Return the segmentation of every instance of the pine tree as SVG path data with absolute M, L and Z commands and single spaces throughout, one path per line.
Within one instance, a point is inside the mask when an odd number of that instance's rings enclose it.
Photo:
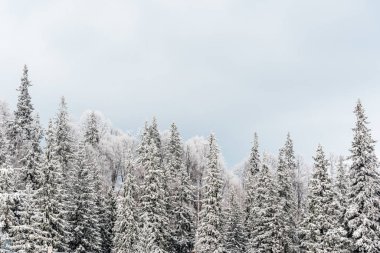
M 136 179 L 139 184 L 136 184 L 139 188 L 138 192 L 140 192 L 142 196 L 143 194 L 143 189 L 142 185 L 141 187 L 138 185 L 143 183 L 145 172 L 144 164 L 147 162 L 147 156 L 150 137 L 149 139 L 149 127 L 148 122 L 145 122 L 144 127 L 141 134 L 140 142 L 137 148 L 137 161 L 134 165 L 139 168 L 135 171 L 137 171 L 137 177 Z
M 195 249 L 197 253 L 222 253 L 226 251 L 223 244 L 222 223 L 222 211 L 221 204 L 223 195 L 222 188 L 223 183 L 222 180 L 222 172 L 218 162 L 218 156 L 219 152 L 214 135 L 212 134 L 209 139 L 209 149 L 208 162 L 204 188 L 204 193 L 202 201 L 202 209 L 200 213 L 200 221 L 197 229 Z
M 137 191 L 136 181 L 133 173 L 130 167 L 126 173 L 125 178 L 123 195 L 118 209 L 114 232 L 115 236 L 113 245 L 114 245 L 113 253 L 132 253 L 139 252 L 138 250 L 139 228 L 138 224 L 139 220 L 138 215 L 138 208 L 136 199 Z
M 345 223 L 347 230 L 347 235 L 351 242 L 351 247 L 352 252 L 380 252 L 380 228 L 379 224 L 380 216 L 380 200 L 379 194 L 380 190 L 379 185 L 378 160 L 375 153 L 375 142 L 372 137 L 368 124 L 364 109 L 359 100 L 355 109 L 356 121 L 356 125 L 354 129 L 354 138 L 352 142 L 351 155 L 350 157 L 352 162 L 349 173 L 350 184 L 348 194 L 348 206 L 345 218 Z
M 224 227 L 224 238 L 226 251 L 230 253 L 239 253 L 244 252 L 245 248 L 245 240 L 246 240 L 244 231 L 243 220 L 244 219 L 243 212 L 241 205 L 239 202 L 236 186 L 232 186 L 229 192 L 228 198 L 228 202 L 227 207 L 225 211 L 226 221 Z
M 85 142 L 93 146 L 94 147 L 99 144 L 100 140 L 100 135 L 99 131 L 98 120 L 94 111 L 92 111 L 88 116 L 86 122 L 85 128 L 84 137 Z
M 19 93 L 18 97 L 17 108 L 14 114 L 14 119 L 9 122 L 8 130 L 7 135 L 10 158 L 12 158 L 11 163 L 14 167 L 20 167 L 21 161 L 25 155 L 28 149 L 25 145 L 31 140 L 33 139 L 33 135 L 34 133 L 32 129 L 34 118 L 33 116 L 34 108 L 31 101 L 31 97 L 29 93 L 29 89 L 31 85 L 28 75 L 28 69 L 26 65 L 25 65 L 23 70 L 23 74 L 21 79 L 21 83 L 18 89 Z
M 347 237 L 347 231 L 344 225 L 346 213 L 348 205 L 348 191 L 349 181 L 346 169 L 346 165 L 344 163 L 344 158 L 340 155 L 337 167 L 337 173 L 334 187 L 337 205 L 337 217 L 339 225 L 331 232 L 335 236 L 339 236 L 339 241 L 335 242 L 336 244 L 335 248 L 341 252 L 350 252 L 350 241 Z
M 75 195 L 74 198 L 74 210 L 72 216 L 72 226 L 73 240 L 71 243 L 72 252 L 79 253 L 100 252 L 100 246 L 101 238 L 98 227 L 98 219 L 96 203 L 96 193 L 94 190 L 94 180 L 92 171 L 94 170 L 94 166 L 91 162 L 84 143 L 80 142 L 77 158 L 77 163 L 75 173 L 75 177 L 73 186 Z
M 145 172 L 142 189 L 142 195 L 140 198 L 141 220 L 141 229 L 139 241 L 139 250 L 143 253 L 148 253 L 152 252 L 157 253 L 161 253 L 168 252 L 169 241 L 168 222 L 167 206 L 164 189 L 165 183 L 164 181 L 165 177 L 162 167 L 162 161 L 161 144 L 155 118 L 152 124 L 153 125 L 149 126 L 147 134 L 143 134 L 147 139 L 142 141 L 144 148 L 139 149 L 145 151 L 139 155 L 139 163 Z
M 88 149 L 89 159 L 91 162 L 91 176 L 94 183 L 93 189 L 95 196 L 93 209 L 95 210 L 94 213 L 95 217 L 94 217 L 97 221 L 96 228 L 100 236 L 99 241 L 100 247 L 99 252 L 104 253 L 110 253 L 112 248 L 113 233 L 112 232 L 115 215 L 113 211 L 114 205 L 113 200 L 114 202 L 112 192 L 108 195 L 102 177 L 102 172 L 99 167 L 94 164 L 97 153 L 93 148 L 93 146 L 89 146 Z
M 19 89 L 17 108 L 14 114 L 14 120 L 10 122 L 8 134 L 9 154 L 10 162 L 13 166 L 17 166 L 15 170 L 15 188 L 16 192 L 12 200 L 9 199 L 9 203 L 12 202 L 14 206 L 10 209 L 15 213 L 12 216 L 16 218 L 9 230 L 9 237 L 11 249 L 16 252 L 42 252 L 45 247 L 46 239 L 46 234 L 39 228 L 42 221 L 42 216 L 41 209 L 38 203 L 36 194 L 41 185 L 41 167 L 42 151 L 40 146 L 40 142 L 42 137 L 42 130 L 39 123 L 39 118 L 33 114 L 34 111 L 29 92 L 30 82 L 28 78 L 28 71 L 25 65 Z
M 195 219 L 193 207 L 194 196 L 193 195 L 193 190 L 188 172 L 186 170 L 183 159 L 183 150 L 179 133 L 174 122 L 171 126 L 170 137 L 167 154 L 166 168 L 168 183 L 168 213 L 170 217 L 171 239 L 172 237 L 171 249 L 175 252 L 180 252 L 187 253 L 192 251 L 194 242 L 195 232 L 194 223 Z
M 309 183 L 309 194 L 307 200 L 307 204 L 308 204 L 306 216 L 303 222 L 302 231 L 303 239 L 301 245 L 302 249 L 308 252 L 344 252 L 344 248 L 340 248 L 343 241 L 340 233 L 339 214 L 339 208 L 337 200 L 336 201 L 332 183 L 327 171 L 329 163 L 325 156 L 322 148 L 319 144 L 314 161 L 314 172 Z
M 34 110 L 29 92 L 29 88 L 31 84 L 28 77 L 28 70 L 26 66 L 24 66 L 23 75 L 21 79 L 21 83 L 18 89 L 19 93 L 18 97 L 17 108 L 14 114 L 14 120 L 9 122 L 7 137 L 8 137 L 7 143 L 9 144 L 9 163 L 16 168 L 20 168 L 19 176 L 20 176 L 17 187 L 21 190 L 25 189 L 25 182 L 30 183 L 33 190 L 36 190 L 39 186 L 40 168 L 42 151 L 40 145 L 42 137 L 42 129 L 39 122 L 39 118 L 33 114 Z
M 94 188 L 96 195 L 95 205 L 97 210 L 96 213 L 98 221 L 97 227 L 101 237 L 100 246 L 100 252 L 105 253 L 110 253 L 112 249 L 113 229 L 115 218 L 115 201 L 111 190 L 107 192 L 105 184 L 104 184 L 102 167 L 98 164 L 91 173 L 94 179 Z M 101 154 L 99 145 L 100 141 L 99 124 L 96 114 L 92 111 L 88 116 L 85 126 L 84 133 L 84 142 L 88 145 L 88 149 L 92 163 L 99 164 Z
M 55 130 L 52 122 L 50 120 L 46 134 L 46 143 L 45 156 L 42 174 L 41 187 L 38 191 L 37 195 L 42 214 L 43 214 L 43 221 L 40 228 L 47 233 L 47 238 L 46 243 L 55 250 L 59 249 L 63 249 L 67 246 L 63 243 L 67 232 L 68 222 L 64 219 L 65 215 L 65 210 L 62 202 L 63 198 L 62 185 L 63 181 L 62 172 L 59 165 L 58 158 L 56 154 L 57 150 L 57 145 L 55 137 Z
M 297 205 L 295 193 L 295 179 L 294 181 L 296 165 L 293 148 L 293 144 L 289 134 L 288 134 L 286 142 L 284 147 L 280 151 L 278 162 L 277 177 L 277 186 L 279 198 L 278 205 L 278 230 L 281 240 L 280 244 L 282 252 L 293 252 L 295 251 L 296 220 L 295 222 L 296 215 Z
M 27 148 L 25 155 L 20 161 L 21 167 L 17 171 L 17 198 L 15 212 L 15 217 L 17 217 L 17 223 L 11 227 L 11 233 L 12 249 L 16 252 L 24 251 L 37 253 L 42 252 L 46 249 L 46 234 L 41 228 L 41 223 L 43 223 L 43 218 L 41 209 L 42 205 L 38 198 L 38 192 L 41 186 L 42 152 L 40 145 L 40 140 L 42 137 L 42 131 L 38 119 L 35 119 L 30 128 L 30 140 L 24 144 Z
M 162 147 L 160 135 L 158 129 L 157 121 L 155 117 L 154 117 L 151 124 L 149 128 L 149 135 L 153 141 L 153 142 L 156 146 L 160 153 Z M 161 158 L 162 160 L 162 157 Z
M 74 165 L 75 161 L 75 141 L 72 133 L 73 131 L 71 127 L 69 122 L 69 118 L 66 101 L 64 97 L 62 97 L 61 100 L 57 116 L 55 122 L 56 133 L 57 151 L 56 151 L 59 162 L 63 172 L 64 180 L 66 180 L 70 173 L 70 172 Z
M 75 194 L 73 191 L 74 187 L 74 180 L 73 175 L 76 173 L 74 168 L 75 168 L 77 162 L 75 157 L 76 149 L 76 143 L 73 137 L 73 131 L 70 125 L 66 101 L 65 101 L 64 97 L 62 97 L 54 123 L 56 148 L 55 155 L 58 162 L 59 170 L 62 176 L 62 182 L 60 190 L 60 202 L 65 209 L 60 214 L 60 218 L 65 221 L 68 225 L 64 228 L 66 236 L 57 250 L 65 252 L 70 248 L 70 244 L 74 241 L 72 227 L 73 227 L 71 213 L 73 213 L 75 204 L 73 198 Z
M 250 241 L 252 238 L 252 232 L 254 228 L 254 221 L 251 215 L 252 214 L 251 209 L 253 206 L 255 197 L 257 176 L 259 172 L 260 162 L 259 146 L 258 141 L 258 137 L 256 133 L 254 135 L 254 140 L 250 155 L 248 166 L 244 172 L 244 179 L 245 201 L 245 231 L 247 240 Z
M 277 217 L 277 212 L 278 194 L 275 188 L 275 183 L 267 165 L 263 164 L 261 169 L 257 176 L 257 181 L 255 185 L 256 189 L 256 192 L 251 209 L 251 216 L 253 221 L 252 228 L 252 236 L 249 241 L 247 252 L 278 252 L 279 244 Z

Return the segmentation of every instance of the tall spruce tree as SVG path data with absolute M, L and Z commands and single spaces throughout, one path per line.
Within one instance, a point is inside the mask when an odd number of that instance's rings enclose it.
M 375 153 L 375 142 L 372 137 L 368 124 L 364 109 L 359 100 L 355 108 L 356 124 L 353 130 L 354 136 L 352 143 L 350 159 L 352 163 L 349 170 L 349 174 L 350 184 L 348 192 L 348 205 L 345 217 L 345 223 L 348 237 L 351 241 L 351 247 L 352 252 L 380 252 L 380 228 L 379 224 L 380 216 L 380 193 L 379 183 L 380 181 L 378 169 L 378 160 Z
M 76 149 L 77 144 L 73 136 L 73 131 L 69 121 L 69 116 L 66 102 L 64 97 L 62 97 L 60 103 L 57 115 L 54 121 L 55 137 L 56 147 L 55 156 L 58 162 L 59 170 L 62 176 L 62 182 L 60 190 L 60 202 L 64 208 L 63 212 L 60 213 L 60 218 L 68 224 L 68 226 L 64 228 L 66 236 L 61 244 L 59 245 L 58 250 L 64 252 L 71 248 L 70 245 L 75 238 L 73 238 L 73 234 L 72 227 L 73 227 L 71 214 L 74 212 L 75 205 L 73 197 L 76 194 L 73 192 L 74 188 L 74 175 L 76 174 L 75 167 L 77 163 L 76 157 L 77 147 Z
M 10 162 L 16 168 L 14 179 L 16 183 L 12 201 L 14 205 L 11 210 L 14 212 L 15 222 L 9 227 L 9 234 L 10 248 L 16 252 L 41 252 L 45 249 L 46 239 L 46 235 L 40 228 L 43 219 L 40 206 L 37 200 L 37 192 L 41 185 L 41 167 L 42 151 L 40 146 L 40 142 L 42 137 L 42 130 L 39 121 L 38 116 L 34 115 L 34 110 L 29 92 L 29 88 L 31 84 L 28 78 L 28 70 L 25 65 L 19 89 L 17 108 L 14 114 L 14 120 L 10 122 L 8 134 L 9 154 Z
M 196 236 L 195 251 L 198 253 L 225 253 L 225 247 L 223 242 L 222 219 L 222 200 L 223 196 L 222 185 L 223 187 L 222 172 L 218 160 L 219 150 L 217 146 L 215 136 L 211 133 L 209 140 L 209 150 L 207 168 L 202 203 L 202 209 L 200 213 L 200 221 L 197 229 Z
M 94 156 L 98 153 L 93 149 L 93 146 L 89 146 L 88 149 L 89 158 L 88 158 L 91 162 L 91 175 L 93 182 L 93 189 L 95 196 L 93 209 L 95 210 L 94 214 L 97 221 L 96 228 L 98 231 L 100 236 L 99 241 L 100 247 L 99 252 L 104 253 L 110 253 L 112 249 L 112 238 L 113 236 L 112 231 L 114 215 L 115 215 L 112 209 L 113 207 L 113 198 L 112 194 L 108 195 L 103 179 L 102 174 L 100 167 L 95 165 L 96 160 Z
M 100 141 L 100 136 L 97 116 L 96 115 L 94 111 L 92 111 L 88 116 L 86 120 L 85 128 L 84 137 L 85 142 L 88 143 L 94 147 L 98 145 Z
M 325 156 L 324 152 L 321 146 L 319 145 L 314 158 L 314 171 L 311 179 L 309 183 L 309 194 L 307 200 L 307 210 L 305 218 L 303 222 L 302 231 L 303 239 L 301 245 L 302 249 L 307 252 L 344 252 L 344 247 L 342 247 L 344 241 L 341 237 L 340 223 L 339 222 L 340 211 L 332 183 L 327 171 L 329 163 Z
M 158 132 L 158 127 L 156 118 L 154 117 L 153 117 L 151 125 L 149 127 L 149 135 L 151 138 L 151 139 L 157 148 L 160 153 L 162 152 L 161 147 L 162 149 L 162 145 L 159 130 Z M 162 161 L 162 157 L 163 158 L 161 154 L 161 159 Z
M 244 179 L 243 179 L 245 194 L 245 200 L 244 204 L 245 208 L 245 230 L 247 241 L 248 244 L 252 237 L 252 232 L 254 228 L 254 222 L 251 210 L 253 206 L 256 192 L 256 186 L 257 176 L 259 172 L 260 164 L 260 158 L 259 149 L 258 136 L 255 132 L 254 137 L 253 145 L 251 151 L 248 165 L 244 172 Z
M 145 150 L 139 154 L 139 164 L 143 169 L 145 173 L 143 181 L 142 192 L 142 196 L 140 197 L 141 225 L 141 229 L 139 241 L 139 252 L 146 253 L 150 252 L 159 253 L 169 252 L 169 245 L 168 218 L 167 210 L 166 195 L 164 190 L 165 182 L 164 183 L 165 176 L 163 172 L 162 163 L 161 143 L 155 119 L 154 119 L 151 126 L 146 129 L 148 132 L 142 136 L 147 139 L 143 139 L 140 150 Z
M 9 122 L 7 137 L 7 142 L 9 150 L 8 162 L 15 168 L 19 169 L 17 189 L 21 190 L 25 189 L 25 182 L 31 183 L 32 190 L 36 190 L 39 186 L 40 182 L 39 182 L 41 163 L 41 159 L 42 151 L 40 145 L 42 134 L 42 129 L 40 125 L 38 116 L 34 115 L 34 111 L 29 90 L 31 83 L 28 76 L 28 69 L 24 65 L 23 74 L 21 79 L 21 83 L 18 89 L 19 93 L 18 97 L 17 108 L 14 113 L 14 119 Z
M 224 213 L 226 217 L 224 227 L 224 240 L 226 252 L 233 253 L 238 253 L 245 252 L 245 245 L 246 241 L 244 228 L 243 224 L 244 218 L 242 206 L 238 198 L 237 187 L 235 186 L 231 186 L 228 195 L 228 201 L 226 209 Z
M 7 135 L 9 152 L 11 160 L 11 164 L 15 167 L 19 167 L 22 165 L 21 161 L 28 151 L 27 144 L 29 147 L 29 143 L 33 138 L 34 133 L 33 128 L 34 117 L 33 115 L 34 111 L 29 90 L 31 83 L 28 76 L 28 69 L 25 64 L 23 71 L 21 79 L 21 83 L 18 89 L 18 98 L 17 107 L 14 113 L 14 118 L 9 123 Z
M 337 167 L 337 173 L 334 188 L 336 197 L 337 205 L 337 209 L 336 211 L 338 216 L 338 220 L 339 226 L 335 227 L 332 233 L 336 234 L 333 236 L 339 236 L 340 240 L 337 242 L 336 249 L 342 252 L 350 252 L 350 241 L 347 237 L 347 231 L 344 225 L 348 204 L 347 200 L 348 196 L 349 178 L 348 178 L 346 166 L 344 162 L 344 157 L 340 155 Z
M 57 149 L 56 153 L 61 167 L 63 172 L 64 180 L 68 178 L 71 171 L 74 166 L 75 162 L 76 143 L 73 136 L 73 131 L 69 121 L 69 116 L 66 101 L 64 97 L 62 97 L 60 103 L 57 115 L 55 121 L 56 135 Z
M 87 145 L 87 149 L 90 157 L 89 158 L 94 165 L 97 164 L 93 169 L 92 173 L 91 171 L 94 182 L 94 190 L 96 194 L 95 205 L 98 222 L 97 226 L 101 237 L 100 246 L 100 251 L 103 253 L 110 253 L 112 249 L 113 233 L 113 228 L 116 217 L 115 208 L 116 203 L 113 194 L 113 189 L 107 190 L 108 187 L 105 185 L 104 172 L 99 164 L 102 158 L 101 150 L 99 145 L 100 141 L 100 135 L 98 118 L 93 110 L 87 117 L 84 130 L 83 137 L 84 141 Z
M 139 244 L 139 224 L 137 196 L 137 189 L 136 180 L 133 172 L 131 166 L 127 171 L 125 177 L 123 194 L 121 198 L 121 202 L 118 208 L 117 215 L 114 232 L 115 234 L 113 246 L 114 246 L 112 253 L 132 253 L 139 252 L 138 248 Z
M 193 195 L 193 189 L 189 175 L 184 164 L 183 148 L 181 142 L 181 138 L 174 122 L 171 126 L 169 143 L 167 149 L 167 158 L 165 163 L 168 183 L 168 214 L 170 218 L 171 246 L 170 245 L 172 252 L 179 252 L 188 253 L 192 251 L 194 245 L 195 235 L 195 215 L 193 207 L 194 196 Z
M 295 179 L 294 181 L 296 165 L 293 148 L 293 144 L 289 134 L 288 134 L 286 142 L 284 147 L 280 151 L 278 160 L 277 177 L 277 187 L 279 199 L 278 204 L 278 214 L 277 212 L 279 238 L 282 239 L 280 243 L 282 252 L 292 252 L 296 251 L 295 239 L 296 231 L 296 222 L 295 220 L 296 216 L 297 204 L 295 192 Z
M 98 219 L 96 201 L 96 193 L 94 189 L 94 179 L 92 171 L 94 170 L 94 165 L 91 161 L 84 143 L 80 141 L 77 157 L 77 163 L 75 169 L 75 175 L 73 187 L 74 193 L 74 209 L 72 215 L 72 226 L 73 240 L 71 243 L 71 250 L 76 253 L 101 252 L 101 238 L 98 227 Z
M 261 169 L 257 176 L 256 192 L 251 210 L 251 216 L 253 221 L 252 232 L 251 230 L 252 236 L 249 241 L 247 252 L 281 252 L 281 247 L 277 229 L 278 227 L 276 214 L 278 210 L 276 209 L 278 200 L 278 194 L 275 188 L 275 183 L 267 165 L 263 164 Z
M 56 135 L 54 126 L 51 120 L 49 122 L 45 140 L 46 145 L 45 152 L 45 156 L 42 173 L 41 188 L 39 189 L 37 194 L 40 208 L 43 215 L 43 221 L 41 224 L 41 229 L 47 233 L 47 245 L 52 247 L 54 250 L 65 249 L 64 239 L 67 234 L 68 222 L 64 219 L 65 215 L 65 210 L 63 201 L 62 182 L 63 184 L 62 172 L 59 165 L 58 158 L 56 154 L 57 150 Z

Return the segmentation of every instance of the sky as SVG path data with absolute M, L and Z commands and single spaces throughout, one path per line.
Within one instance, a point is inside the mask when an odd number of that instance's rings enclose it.
M 90 109 L 101 111 L 117 128 L 136 134 L 146 121 L 156 115 L 161 130 L 167 129 L 171 122 L 176 122 L 184 140 L 196 135 L 205 136 L 215 133 L 228 166 L 233 166 L 248 156 L 254 132 L 258 132 L 261 150 L 275 154 L 285 141 L 288 131 L 293 139 L 296 152 L 310 162 L 318 144 L 323 145 L 327 153 L 348 155 L 355 118 L 353 112 L 356 101 L 360 98 L 367 111 L 374 138 L 380 140 L 380 14 L 380 1 L 326 0 L 313 1 L 233 0 L 105 0 L 57 1 L 0 0 L 0 99 L 8 102 L 14 108 L 23 65 L 28 65 L 33 86 L 30 90 L 35 107 L 44 123 L 56 113 L 60 97 L 65 95 L 73 119 L 79 119 L 82 112 Z

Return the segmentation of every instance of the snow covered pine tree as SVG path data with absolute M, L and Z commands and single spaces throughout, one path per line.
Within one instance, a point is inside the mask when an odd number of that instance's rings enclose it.
M 368 124 L 364 109 L 359 100 L 355 108 L 356 124 L 354 130 L 354 138 L 352 142 L 351 153 L 350 159 L 352 163 L 349 172 L 350 185 L 348 191 L 348 205 L 345 217 L 345 223 L 347 231 L 347 235 L 351 242 L 350 248 L 352 252 L 370 252 L 368 253 L 380 252 L 380 194 L 380 179 L 378 170 L 378 160 L 375 153 L 375 142 L 372 138 L 370 129 L 367 126 Z
M 254 226 L 255 221 L 252 215 L 251 208 L 252 210 L 254 203 L 255 199 L 257 178 L 259 172 L 260 162 L 259 146 L 258 141 L 258 136 L 255 132 L 254 137 L 253 145 L 251 151 L 248 165 L 245 169 L 243 175 L 243 185 L 245 192 L 244 206 L 245 208 L 245 218 L 244 216 L 245 221 L 244 226 L 245 224 L 246 243 L 248 248 L 253 248 L 249 244 L 252 238 L 252 233 Z
M 200 213 L 200 221 L 197 229 L 196 238 L 195 251 L 198 253 L 226 253 L 223 242 L 222 223 L 222 200 L 223 196 L 222 187 L 223 184 L 222 179 L 222 171 L 221 171 L 218 159 L 219 150 L 217 146 L 214 134 L 211 134 L 209 138 L 209 148 L 208 163 L 205 181 L 204 192 L 202 203 L 202 209 Z

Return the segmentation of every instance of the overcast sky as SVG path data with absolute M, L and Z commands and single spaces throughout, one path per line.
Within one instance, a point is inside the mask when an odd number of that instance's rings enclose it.
M 119 128 L 136 134 L 146 120 L 156 115 L 162 131 L 173 121 L 177 123 L 184 138 L 199 135 L 207 136 L 212 130 L 216 133 L 220 146 L 229 166 L 233 166 L 248 155 L 254 130 L 258 132 L 262 149 L 276 154 L 289 130 L 294 140 L 296 152 L 310 161 L 318 143 L 323 145 L 328 153 L 347 154 L 350 144 L 354 122 L 353 109 L 356 101 L 359 97 L 366 108 L 375 139 L 380 139 L 380 1 L 340 1 L 202 0 L 70 1 L 0 0 L 0 98 L 14 107 L 23 63 L 28 65 L 33 86 L 31 92 L 34 104 L 44 123 L 55 113 L 60 96 L 65 96 L 74 119 L 79 117 L 84 110 L 93 109 L 101 111 Z

